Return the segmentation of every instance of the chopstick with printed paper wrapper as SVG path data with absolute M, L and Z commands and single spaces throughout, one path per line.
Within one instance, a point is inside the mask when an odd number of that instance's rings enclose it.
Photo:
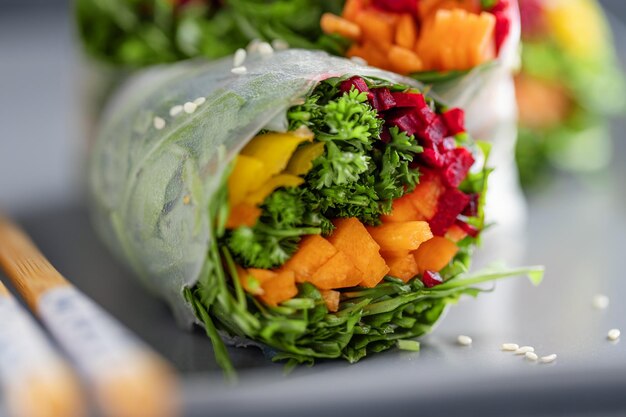
M 1 281 L 0 284 L 0 385 L 3 389 L 10 415 L 18 417 L 81 417 L 87 414 L 77 379 L 69 366 L 54 349 L 43 332 L 24 308 L 13 298 Z
M 56 270 L 21 229 L 6 218 L 0 215 L 0 264 L 21 295 L 73 361 L 93 392 L 96 402 L 106 417 L 169 417 L 177 415 L 178 393 L 178 382 L 169 365 L 107 313 L 77 289 Z

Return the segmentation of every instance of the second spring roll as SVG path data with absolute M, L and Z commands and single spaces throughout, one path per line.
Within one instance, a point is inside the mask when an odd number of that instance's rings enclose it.
M 233 71 L 231 58 L 213 63 L 186 63 L 154 70 L 132 81 L 110 105 L 94 151 L 90 180 L 96 226 L 111 249 L 135 269 L 147 285 L 171 304 L 182 324 L 201 323 L 213 341 L 220 365 L 232 369 L 221 341 L 265 346 L 274 358 L 308 363 L 318 358 L 344 358 L 352 362 L 394 346 L 417 348 L 413 339 L 429 331 L 448 306 L 464 294 L 477 295 L 476 284 L 526 272 L 539 279 L 540 269 L 469 273 L 470 259 L 484 227 L 484 197 L 489 170 L 485 167 L 486 147 L 477 146 L 465 131 L 462 109 L 450 108 L 428 96 L 415 81 L 321 53 L 293 50 L 266 56 L 252 56 L 246 63 L 247 71 Z

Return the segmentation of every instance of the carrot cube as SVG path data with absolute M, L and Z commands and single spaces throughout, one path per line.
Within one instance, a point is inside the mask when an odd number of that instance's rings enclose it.
M 275 306 L 294 297 L 298 294 L 298 291 L 295 280 L 295 275 L 293 271 L 282 271 L 279 273 L 275 273 L 275 276 L 265 280 L 261 284 L 264 293 L 259 296 L 263 302 L 271 306 Z
M 354 22 L 357 15 L 365 9 L 365 7 L 369 5 L 369 0 L 347 0 L 345 4 L 344 8 L 342 12 L 342 17 L 346 19 Z
M 421 59 L 412 51 L 403 47 L 394 45 L 389 48 L 388 55 L 389 63 L 396 72 L 407 75 L 413 73 L 423 70 L 424 66 Z
M 357 41 L 360 39 L 362 34 L 359 25 L 348 20 L 330 13 L 324 13 L 321 18 L 320 25 L 324 33 L 331 34 L 338 34 L 350 40 Z
M 412 202 L 411 197 L 406 195 L 393 201 L 392 206 L 392 210 L 390 214 L 381 216 L 382 223 L 395 223 L 419 220 L 423 220 L 425 219 Z
M 340 292 L 331 290 L 323 290 L 320 291 L 323 298 L 329 311 L 332 312 L 336 312 L 339 310 L 340 296 Z
M 386 48 L 394 42 L 395 34 L 395 27 L 397 20 L 396 16 L 394 14 L 386 13 L 380 10 L 372 9 L 367 9 L 358 14 L 355 18 L 355 23 L 359 25 L 361 29 L 363 39 L 373 42 L 380 47 Z
M 396 29 L 395 36 L 395 44 L 401 47 L 411 50 L 415 47 L 417 38 L 417 28 L 416 23 L 413 17 L 410 14 L 406 13 L 400 16 Z
M 230 229 L 234 229 L 240 226 L 247 226 L 251 227 L 255 225 L 257 221 L 261 214 L 261 209 L 254 205 L 243 203 L 241 203 L 231 208 L 226 224 L 226 228 Z
M 374 287 L 382 280 L 389 270 L 384 260 L 379 253 L 380 247 L 368 232 L 364 225 L 357 218 L 345 218 L 334 221 L 336 228 L 333 233 L 328 239 L 339 251 L 344 253 L 354 264 L 361 273 L 361 285 L 368 287 Z
M 318 269 L 314 272 L 312 277 L 307 280 L 322 290 L 327 290 L 350 287 L 356 286 L 362 279 L 362 274 L 347 255 L 342 252 L 338 252 L 326 262 Z
M 427 270 L 437 272 L 441 270 L 450 263 L 458 251 L 458 248 L 454 242 L 442 237 L 434 237 L 421 245 L 414 254 L 420 273 L 422 273 Z
M 445 235 L 446 238 L 456 243 L 464 239 L 468 235 L 466 231 L 465 231 L 460 227 L 456 225 L 452 225 L 447 231 Z
M 383 251 L 415 250 L 424 242 L 434 237 L 427 222 L 423 221 L 411 221 L 400 223 L 389 223 L 374 227 L 368 227 L 367 230 Z
M 406 253 L 406 255 L 394 256 L 388 253 L 383 252 L 383 256 L 390 269 L 389 274 L 390 276 L 395 277 L 407 282 L 419 274 L 419 268 L 413 254 L 411 253 Z
M 413 192 L 407 195 L 412 203 L 423 216 L 425 219 L 432 219 L 436 213 L 439 199 L 445 190 L 445 188 L 442 184 L 438 176 L 430 176 L 432 177 L 422 179 Z
M 296 281 L 301 283 L 309 280 L 316 271 L 338 252 L 337 250 L 329 241 L 318 235 L 311 235 L 303 238 L 296 253 L 284 264 L 283 269 L 288 270 L 292 270 L 295 274 Z

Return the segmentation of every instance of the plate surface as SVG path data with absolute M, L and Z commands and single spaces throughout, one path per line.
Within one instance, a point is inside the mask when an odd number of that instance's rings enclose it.
M 22 54 L 19 61 L 0 60 L 0 81 L 6 94 L 0 94 L 1 121 L 0 197 L 58 269 L 73 282 L 172 362 L 184 376 L 186 415 L 191 416 L 317 416 L 326 414 L 370 416 L 391 415 L 566 415 L 624 415 L 626 408 L 626 342 L 609 342 L 605 337 L 610 328 L 626 329 L 626 278 L 623 266 L 626 246 L 626 168 L 622 162 L 626 157 L 625 122 L 617 122 L 614 161 L 610 172 L 576 181 L 562 178 L 531 201 L 525 253 L 519 263 L 547 265 L 546 281 L 537 289 L 522 279 L 500 283 L 494 293 L 481 295 L 478 300 L 466 299 L 452 309 L 434 333 L 422 339 L 421 353 L 390 351 L 352 365 L 341 362 L 322 362 L 312 368 L 300 368 L 287 377 L 282 375 L 282 366 L 265 359 L 258 349 L 229 349 L 235 363 L 241 372 L 238 387 L 226 386 L 213 359 L 211 345 L 201 331 L 189 333 L 177 328 L 166 306 L 146 292 L 124 268 L 117 264 L 94 236 L 80 195 L 74 195 L 81 171 L 67 166 L 81 152 L 76 74 L 71 69 L 78 61 L 72 50 L 68 16 L 57 9 L 43 10 L 38 14 L 19 10 L 0 18 L 0 49 Z M 529 363 L 524 358 L 498 350 L 504 341 L 534 346 L 540 355 L 558 354 L 557 362 L 547 365 Z M 608 294 L 612 302 L 606 311 L 593 310 L 591 302 L 596 293 Z M 456 344 L 458 334 L 470 335 L 475 342 L 469 348 Z M 46 70 L 64 74 L 58 84 L 46 80 Z M 515 242 L 504 240 L 496 243 L 505 250 Z M 45 68 L 40 65 L 42 55 L 50 63 Z M 61 56 L 45 53 L 56 48 Z M 38 123 L 32 123 L 32 114 L 39 115 Z M 32 86 L 33 93 L 17 87 Z M 616 11 L 622 4 L 611 3 Z

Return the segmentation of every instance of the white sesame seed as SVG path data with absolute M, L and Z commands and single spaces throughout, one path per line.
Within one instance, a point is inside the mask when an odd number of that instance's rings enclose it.
M 191 102 L 186 102 L 183 106 L 184 111 L 189 114 L 193 113 L 197 108 L 197 106 L 195 103 Z
M 199 106 L 205 103 L 206 102 L 206 98 L 204 97 L 198 97 L 192 102 L 197 106 Z
M 289 48 L 289 44 L 285 41 L 281 39 L 276 39 L 272 41 L 272 47 L 276 50 L 285 50 Z
M 536 353 L 529 351 L 525 353 L 525 358 L 528 360 L 532 361 L 536 361 L 538 360 L 538 356 Z
M 467 346 L 468 346 L 472 344 L 472 338 L 468 336 L 464 335 L 460 335 L 457 337 L 457 341 L 460 345 Z
M 172 107 L 171 107 L 169 111 L 170 116 L 174 117 L 181 113 L 183 110 L 183 106 L 181 105 L 176 105 Z
M 534 347 L 530 346 L 523 346 L 521 347 L 515 351 L 515 354 L 519 355 L 528 353 L 529 352 L 533 352 L 535 351 Z
M 231 71 L 234 74 L 238 75 L 242 75 L 247 73 L 247 68 L 244 66 L 240 66 L 238 67 L 232 68 Z
M 592 304 L 595 309 L 602 310 L 606 309 L 609 305 L 610 300 L 608 299 L 610 298 L 605 295 L 601 294 L 598 294 L 594 296 L 592 300 Z
M 234 55 L 233 61 L 233 65 L 234 67 L 238 67 L 242 65 L 245 61 L 247 54 L 246 50 L 242 48 L 238 48 Z
M 261 41 L 258 39 L 253 39 L 247 46 L 246 48 L 248 52 L 258 52 L 259 43 L 260 45 Z
M 607 337 L 608 337 L 609 340 L 614 341 L 618 340 L 619 339 L 621 335 L 621 331 L 618 329 L 611 329 L 608 333 Z
M 544 356 L 540 359 L 542 363 L 550 363 L 556 360 L 557 359 L 557 355 L 555 354 L 549 354 L 551 355 Z
M 154 117 L 153 122 L 154 127 L 158 130 L 160 130 L 164 128 L 166 124 L 165 120 L 163 118 L 156 116 L 158 117 Z
M 353 62 L 358 63 L 356 64 L 367 66 L 368 64 L 368 62 L 364 59 L 360 57 L 356 56 L 354 56 L 350 58 Z
M 506 351 L 516 351 L 519 349 L 519 345 L 515 343 L 505 343 L 501 345 L 501 350 Z
M 261 55 L 266 56 L 272 55 L 274 51 L 272 47 L 269 43 L 265 42 L 261 42 L 258 46 L 258 51 Z

